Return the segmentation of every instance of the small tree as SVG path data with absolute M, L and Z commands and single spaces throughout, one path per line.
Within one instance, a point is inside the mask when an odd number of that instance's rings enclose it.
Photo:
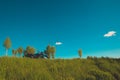
M 6 57 L 8 54 L 8 50 L 11 46 L 11 41 L 9 37 L 8 36 L 4 42 L 3 46 L 5 47 L 6 51 Z
M 78 53 L 81 59 L 82 55 L 82 50 L 80 49 L 79 48 Z
M 56 49 L 53 45 L 51 48 L 51 53 L 53 60 L 55 57 L 55 55 Z
M 35 52 L 35 48 L 31 47 L 30 52 L 32 54 L 36 53 Z
M 17 56 L 15 54 L 15 50 L 13 48 L 12 51 L 13 56 Z
M 31 48 L 32 47 L 28 46 L 26 48 L 26 53 L 29 54 L 30 54 L 30 50 Z
M 16 58 L 16 54 L 19 52 L 16 50 L 12 49 L 12 53 L 14 57 L 15 56 Z
M 23 49 L 22 47 L 19 47 L 17 50 L 21 57 L 22 57 Z
M 48 57 L 48 59 L 50 59 L 51 47 L 49 44 L 46 48 L 45 53 Z
M 18 52 L 19 51 L 15 50 L 15 57 L 16 55 Z
M 51 57 L 51 55 L 54 60 L 55 55 L 54 57 L 56 50 L 57 49 L 53 46 L 48 45 L 46 48 L 46 50 L 44 52 L 47 56 L 49 60 Z
M 27 54 L 34 54 L 35 52 L 35 48 L 31 47 L 32 46 L 27 46 L 26 51 Z

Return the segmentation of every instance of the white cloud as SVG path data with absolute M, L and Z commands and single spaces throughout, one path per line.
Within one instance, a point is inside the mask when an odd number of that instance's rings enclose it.
M 62 45 L 62 42 L 57 42 L 54 44 L 58 45 Z
M 104 34 L 104 37 L 111 37 L 116 35 L 116 31 L 109 31 L 108 33 Z

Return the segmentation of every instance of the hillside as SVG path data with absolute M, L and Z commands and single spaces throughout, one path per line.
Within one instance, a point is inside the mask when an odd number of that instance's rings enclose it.
M 97 58 L 79 59 L 57 59 L 53 60 L 43 59 L 35 59 L 25 58 L 1 57 L 0 60 L 0 80 L 120 80 L 120 59 L 101 58 Z

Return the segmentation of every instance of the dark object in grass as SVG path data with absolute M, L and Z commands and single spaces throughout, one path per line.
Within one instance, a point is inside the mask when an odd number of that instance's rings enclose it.
M 40 52 L 38 53 L 32 54 L 24 53 L 24 56 L 23 57 L 36 58 L 48 58 L 48 57 L 44 52 Z

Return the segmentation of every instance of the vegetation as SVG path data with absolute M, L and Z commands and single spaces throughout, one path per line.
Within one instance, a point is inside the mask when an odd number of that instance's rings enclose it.
M 51 48 L 51 53 L 53 60 L 55 57 L 55 55 L 56 49 L 53 45 Z
M 44 51 L 36 54 L 36 51 L 34 47 L 28 46 L 24 49 L 21 47 L 20 46 L 17 50 L 13 49 L 12 52 L 13 56 L 16 56 L 17 52 L 18 53 L 22 56 L 22 53 L 24 57 L 5 57 L 0 57 L 0 80 L 120 80 L 120 59 L 107 58 L 101 57 L 102 58 L 92 57 L 88 56 L 87 59 L 82 59 L 82 50 L 80 49 L 79 48 L 78 53 L 81 59 L 54 59 L 55 57 L 56 48 L 54 46 L 48 45 Z M 7 52 L 10 47 L 11 47 L 11 43 L 10 38 L 7 38 L 4 43 L 4 47 L 6 48 L 6 55 L 8 54 Z M 40 58 L 41 59 L 36 59 L 36 58 Z M 31 59 L 32 58 L 34 59 Z
M 14 57 L 15 56 L 16 58 L 16 54 L 19 52 L 16 50 L 12 49 L 12 53 Z
M 17 50 L 21 57 L 22 57 L 23 49 L 22 47 L 19 47 Z
M 44 52 L 48 57 L 49 60 L 52 56 L 53 60 L 55 57 L 56 48 L 53 46 L 48 45 L 46 48 L 46 50 Z
M 82 55 L 82 50 L 80 49 L 79 48 L 78 53 L 81 59 Z
M 8 36 L 4 42 L 3 46 L 5 47 L 6 51 L 6 57 L 8 54 L 8 50 L 11 46 L 11 41 L 9 37 Z
M 120 59 L 101 58 L 94 58 L 90 57 L 86 59 L 57 59 L 53 60 L 49 59 L 35 59 L 27 58 L 5 57 L 1 57 L 0 60 L 0 80 L 119 80 L 120 78 Z
M 32 46 L 27 46 L 26 51 L 28 54 L 34 54 L 35 52 L 35 48 L 31 47 Z
M 46 50 L 44 52 L 48 57 L 49 60 L 50 58 L 51 49 L 50 51 L 51 47 L 49 44 L 46 48 Z
M 16 54 L 19 53 L 22 58 L 22 52 L 24 57 L 37 58 L 45 58 L 45 57 L 49 59 L 52 57 L 54 60 L 55 56 L 56 48 L 53 46 L 48 45 L 46 48 L 47 49 L 43 52 L 40 52 L 36 54 L 35 52 L 36 52 L 35 48 L 30 46 L 27 46 L 26 49 L 24 49 L 21 47 L 20 46 L 17 50 L 13 49 L 12 50 L 13 57 L 14 55 L 16 58 Z M 11 41 L 9 37 L 7 38 L 6 39 L 3 45 L 6 49 L 6 57 L 8 53 L 8 50 L 11 46 Z

